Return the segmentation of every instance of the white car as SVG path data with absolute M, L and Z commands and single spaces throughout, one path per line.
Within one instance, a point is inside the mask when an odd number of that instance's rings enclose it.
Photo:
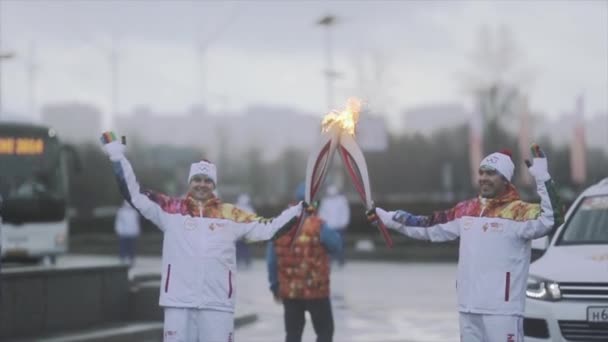
M 586 189 L 575 201 L 567 212 L 564 223 L 556 232 L 550 240 L 546 238 L 535 240 L 532 248 L 543 247 L 547 249 L 542 256 L 531 264 L 526 296 L 526 309 L 524 321 L 525 342 L 594 341 L 608 341 L 608 177 L 602 181 Z

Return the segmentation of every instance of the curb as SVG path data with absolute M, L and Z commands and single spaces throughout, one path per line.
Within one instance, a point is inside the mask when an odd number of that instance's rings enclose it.
M 24 339 L 7 340 L 14 342 L 110 342 L 162 342 L 163 322 L 151 321 L 153 322 L 129 322 L 121 324 L 115 324 L 103 327 L 95 328 L 80 331 L 51 335 L 53 336 Z M 241 316 L 235 317 L 235 330 L 247 325 L 254 323 L 258 320 L 258 315 L 254 313 L 239 315 Z

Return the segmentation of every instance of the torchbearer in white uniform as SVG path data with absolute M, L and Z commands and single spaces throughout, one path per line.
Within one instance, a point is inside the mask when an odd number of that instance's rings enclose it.
M 371 219 L 380 219 L 388 227 L 415 239 L 427 240 L 438 242 L 460 239 L 457 285 L 458 305 L 460 316 L 460 339 L 464 342 L 523 342 L 523 318 L 532 240 L 549 234 L 563 222 L 563 212 L 548 171 L 547 160 L 536 144 L 532 146 L 533 163 L 528 163 L 530 173 L 535 179 L 537 192 L 540 198 L 540 205 L 521 201 L 517 191 L 511 182 L 515 166 L 508 151 L 494 152 L 483 159 L 479 168 L 480 197 L 458 203 L 453 208 L 426 216 L 419 216 L 403 211 L 386 211 L 378 207 L 367 212 Z
M 243 211 L 231 204 L 223 203 L 213 194 L 217 184 L 217 173 L 215 165 L 205 160 L 193 163 L 188 177 L 189 191 L 185 198 L 175 198 L 154 192 L 141 190 L 131 166 L 124 154 L 125 147 L 112 132 L 105 132 L 101 138 L 104 151 L 109 157 L 123 197 L 146 218 L 152 222 L 163 232 L 162 273 L 159 304 L 164 308 L 164 342 L 234 342 L 234 329 L 236 259 L 235 246 L 238 239 L 245 238 L 249 241 L 264 241 L 276 238 L 293 226 L 302 212 L 303 203 L 290 207 L 273 219 L 264 219 Z

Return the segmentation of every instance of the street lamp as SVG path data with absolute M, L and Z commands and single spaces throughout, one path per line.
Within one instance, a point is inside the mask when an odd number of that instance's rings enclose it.
M 118 114 L 119 106 L 120 68 L 120 64 L 122 56 L 117 45 L 118 45 L 116 34 L 112 34 L 109 39 L 109 43 L 93 43 L 89 41 L 83 41 L 84 44 L 95 49 L 100 52 L 103 58 L 107 58 L 110 80 L 110 116 L 108 125 L 111 126 Z M 106 121 L 109 118 L 105 117 Z
M 336 23 L 336 17 L 332 15 L 326 15 L 317 21 L 316 25 L 322 25 L 325 29 L 325 43 L 326 65 L 325 76 L 326 80 L 327 102 L 327 108 L 329 109 L 333 108 L 333 82 L 337 75 L 337 74 L 333 67 L 333 63 L 331 31 L 332 26 Z
M 11 59 L 15 57 L 15 54 L 11 52 L 7 52 L 3 53 L 0 50 L 0 117 L 2 113 L 2 62 Z
M 201 79 L 200 83 L 201 91 L 200 99 L 202 108 L 208 108 L 209 96 L 207 89 L 208 84 L 207 63 L 207 58 L 210 45 L 219 39 L 235 20 L 238 13 L 235 5 L 230 11 L 227 17 L 221 22 L 209 33 L 200 39 L 198 45 L 198 51 L 200 54 L 200 75 Z

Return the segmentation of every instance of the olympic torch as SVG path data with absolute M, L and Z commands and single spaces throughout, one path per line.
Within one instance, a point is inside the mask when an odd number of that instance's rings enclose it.
M 373 209 L 374 205 L 371 195 L 371 189 L 367 166 L 364 156 L 354 137 L 356 126 L 361 108 L 361 101 L 355 98 L 349 98 L 346 107 L 343 111 L 332 111 L 323 118 L 321 139 L 311 152 L 307 161 L 306 180 L 305 201 L 309 204 L 313 202 L 322 185 L 332 161 L 334 153 L 337 149 L 351 179 L 367 210 Z M 389 233 L 380 220 L 373 220 L 373 224 L 379 229 L 388 247 L 392 248 L 393 243 Z M 299 236 L 304 221 L 308 214 L 306 210 L 299 222 L 292 243 L 292 247 Z

